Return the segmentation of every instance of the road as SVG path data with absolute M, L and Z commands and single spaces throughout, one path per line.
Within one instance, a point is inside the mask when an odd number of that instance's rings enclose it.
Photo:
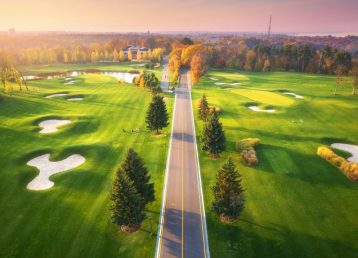
M 187 258 L 209 258 L 206 228 L 205 213 L 202 196 L 202 192 L 200 176 L 200 169 L 198 160 L 197 149 L 193 119 L 189 72 L 181 73 L 180 86 L 176 91 L 176 96 L 169 150 L 168 154 L 165 185 L 164 185 L 161 216 L 159 226 L 155 258 L 172 258 L 176 257 Z
M 163 64 L 162 77 L 161 84 L 161 88 L 163 92 L 168 91 L 169 87 L 168 89 L 169 84 L 168 79 L 168 56 L 164 56 L 163 59 L 162 66 Z

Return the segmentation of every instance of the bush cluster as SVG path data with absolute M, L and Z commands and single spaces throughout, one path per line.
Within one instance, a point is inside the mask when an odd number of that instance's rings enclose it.
M 236 148 L 240 153 L 242 158 L 245 164 L 250 166 L 257 165 L 258 163 L 258 159 L 254 147 L 260 144 L 260 139 L 256 138 L 248 138 L 246 139 L 241 140 L 236 144 Z
M 141 72 L 138 76 L 133 79 L 133 83 L 136 85 L 144 88 L 144 87 L 148 88 L 154 93 L 156 93 L 161 92 L 160 83 L 160 82 L 153 72 L 151 73 Z
M 319 146 L 317 150 L 317 155 L 318 155 L 332 164 L 342 171 L 345 175 L 347 177 L 351 180 L 356 181 L 358 181 L 358 164 L 353 162 L 350 162 L 335 153 L 329 148 L 325 146 Z

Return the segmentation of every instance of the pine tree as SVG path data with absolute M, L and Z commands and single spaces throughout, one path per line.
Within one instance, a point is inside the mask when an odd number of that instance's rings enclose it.
M 120 226 L 122 231 L 132 231 L 138 228 L 145 216 L 144 211 L 144 200 L 136 190 L 133 183 L 123 170 L 120 167 L 117 172 L 116 177 L 113 183 L 112 191 L 111 196 L 112 203 L 110 208 L 112 212 L 111 218 L 113 223 Z
M 133 183 L 133 184 L 137 191 L 141 196 L 144 200 L 144 204 L 154 201 L 155 197 L 154 196 L 154 183 L 149 183 L 150 177 L 148 174 L 148 169 L 146 168 L 142 159 L 134 150 L 130 148 L 127 153 L 126 157 L 121 166 L 122 169 Z
M 212 189 L 214 199 L 212 205 L 212 209 L 223 221 L 236 219 L 241 213 L 243 211 L 245 199 L 244 196 L 244 191 L 241 184 L 241 176 L 237 170 L 236 167 L 231 158 L 230 157 L 227 161 L 218 172 L 216 176 L 216 182 Z
M 147 113 L 146 120 L 147 124 L 147 128 L 152 131 L 156 130 L 156 133 L 159 134 L 159 129 L 161 129 L 167 126 L 168 126 L 168 115 L 165 103 L 162 96 L 158 95 L 153 95 L 152 101 L 149 106 Z
M 205 124 L 202 136 L 203 145 L 202 149 L 208 151 L 209 151 L 209 155 L 212 157 L 218 157 L 221 152 L 225 150 L 226 146 L 226 140 L 224 132 L 222 128 L 222 124 L 219 121 L 218 112 L 214 111 L 208 122 Z
M 198 113 L 199 119 L 205 121 L 207 120 L 210 112 L 210 109 L 207 101 L 206 96 L 204 93 L 200 101 L 198 109 L 199 110 Z

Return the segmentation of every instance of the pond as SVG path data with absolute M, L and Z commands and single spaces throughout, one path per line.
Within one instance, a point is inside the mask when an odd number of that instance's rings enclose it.
M 86 74 L 102 74 L 104 75 L 113 77 L 121 81 L 123 81 L 127 83 L 132 83 L 134 78 L 140 73 L 136 72 L 121 72 L 107 71 L 103 71 L 92 69 L 90 70 L 71 71 L 69 72 L 61 72 L 47 73 L 36 75 L 31 75 L 23 76 L 25 80 L 48 80 L 54 78 L 62 78 L 66 77 L 66 79 L 73 79 L 78 76 Z M 70 77 L 72 78 L 67 78 Z

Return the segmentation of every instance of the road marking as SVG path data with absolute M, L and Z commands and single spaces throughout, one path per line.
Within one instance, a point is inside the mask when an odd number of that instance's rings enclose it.
M 183 112 L 181 112 L 181 119 L 182 127 L 181 125 L 182 137 L 182 174 L 182 258 L 184 257 L 184 125 Z
M 198 150 L 196 138 L 196 131 L 194 121 L 194 112 L 192 104 L 191 88 L 191 84 L 189 88 L 189 83 L 188 81 L 188 86 L 190 99 L 190 103 L 191 113 L 192 123 L 193 133 L 194 143 L 196 151 L 196 160 L 197 170 L 198 186 L 199 184 L 198 190 L 198 192 L 200 188 L 200 196 L 199 198 L 201 199 L 200 206 L 201 219 L 202 227 L 202 235 L 205 240 L 205 243 L 203 247 L 204 249 L 204 254 L 206 258 L 210 258 L 209 246 L 207 232 L 206 218 L 205 211 L 205 205 L 204 201 L 202 185 L 201 180 L 201 172 L 200 168 Z M 189 79 L 189 75 L 188 73 L 188 77 Z
M 165 175 L 165 180 L 162 195 L 162 206 L 160 214 L 160 219 L 157 236 L 157 241 L 156 248 L 155 257 L 158 258 L 160 257 L 161 253 L 162 235 L 164 226 L 165 219 L 165 215 L 167 191 L 167 184 L 168 180 L 169 168 L 171 157 L 171 149 L 173 136 L 173 132 L 175 121 L 176 106 L 177 98 L 177 94 L 175 93 L 174 105 L 172 119 L 171 131 L 167 157 Z

